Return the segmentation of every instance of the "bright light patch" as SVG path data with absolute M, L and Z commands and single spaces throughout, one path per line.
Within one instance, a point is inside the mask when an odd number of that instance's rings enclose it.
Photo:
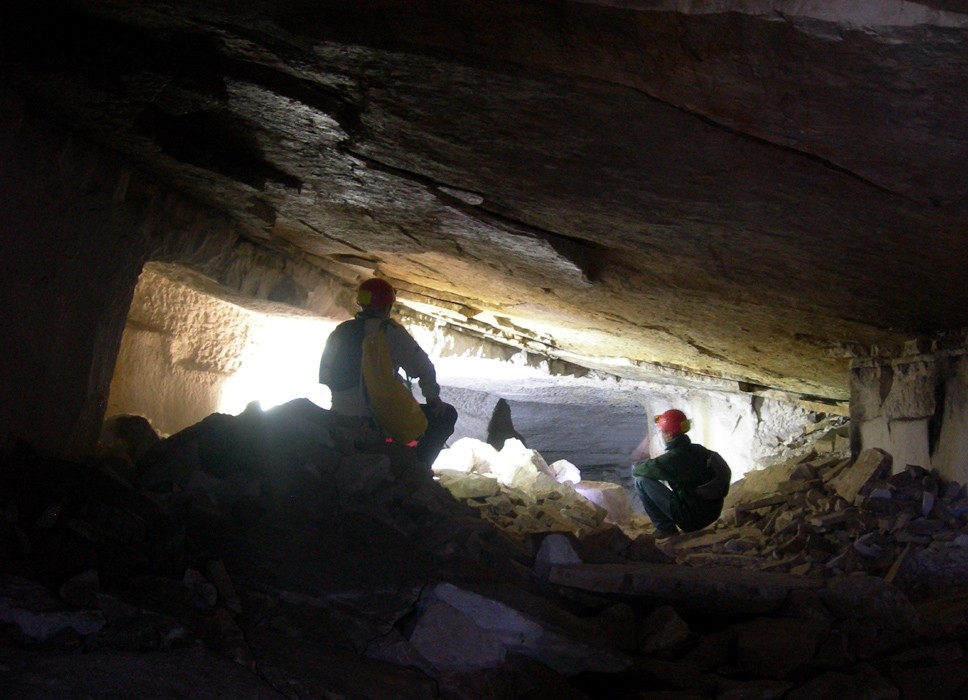
M 320 356 L 328 335 L 337 324 L 308 316 L 273 316 L 253 313 L 246 334 L 246 341 L 240 356 L 239 370 L 222 383 L 218 412 L 237 415 L 255 400 L 264 410 L 297 398 L 307 398 L 323 408 L 330 408 L 330 390 L 317 383 Z

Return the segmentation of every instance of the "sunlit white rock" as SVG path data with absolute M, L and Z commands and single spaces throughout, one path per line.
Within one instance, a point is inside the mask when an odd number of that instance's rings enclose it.
M 564 483 L 569 482 L 576 485 L 581 479 L 581 472 L 579 468 L 567 460 L 561 459 L 552 463 L 550 467 L 556 480 L 560 483 Z
M 480 474 L 491 474 L 491 465 L 498 461 L 498 453 L 492 446 L 482 441 L 471 438 L 461 438 L 451 446 L 442 450 L 433 465 L 433 472 L 445 471 L 474 472 Z
M 632 511 L 627 492 L 622 486 L 608 482 L 590 481 L 581 481 L 574 485 L 576 492 L 607 511 L 606 521 L 617 524 L 627 523 L 631 517 Z

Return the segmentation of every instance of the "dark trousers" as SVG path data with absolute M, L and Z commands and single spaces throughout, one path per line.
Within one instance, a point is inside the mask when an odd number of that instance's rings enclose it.
M 427 419 L 428 425 L 416 448 L 416 455 L 420 462 L 428 467 L 432 466 L 438 455 L 445 445 L 448 438 L 453 434 L 458 414 L 454 406 L 445 403 L 445 413 L 441 416 L 436 416 L 426 404 L 422 404 L 421 408 Z
M 671 511 L 672 490 L 661 481 L 645 477 L 635 477 L 635 487 L 644 509 L 658 532 L 673 532 L 677 529 Z

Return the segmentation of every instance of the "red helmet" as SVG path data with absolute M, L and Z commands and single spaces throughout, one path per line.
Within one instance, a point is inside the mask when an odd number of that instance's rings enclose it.
M 376 307 L 380 308 L 390 306 L 395 302 L 395 293 L 393 287 L 383 279 L 376 278 L 372 278 L 365 281 L 359 286 L 357 294 L 357 303 L 362 307 Z
M 683 412 L 677 409 L 671 409 L 655 417 L 655 422 L 661 431 L 669 434 L 676 435 L 687 432 L 690 428 L 689 421 Z

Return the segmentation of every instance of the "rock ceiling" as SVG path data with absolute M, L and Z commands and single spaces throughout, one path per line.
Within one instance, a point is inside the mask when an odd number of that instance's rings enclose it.
M 849 358 L 968 325 L 968 286 L 963 283 L 968 215 L 968 3 L 736 1 L 701 3 L 673 0 L 437 2 L 377 0 L 263 2 L 81 0 L 0 10 L 0 102 L 58 121 L 78 135 L 123 153 L 147 173 L 231 217 L 250 241 L 313 265 L 350 285 L 373 271 L 396 282 L 403 300 L 465 329 L 625 377 L 647 375 L 653 365 L 721 378 L 750 389 L 774 389 L 832 402 L 846 401 Z

